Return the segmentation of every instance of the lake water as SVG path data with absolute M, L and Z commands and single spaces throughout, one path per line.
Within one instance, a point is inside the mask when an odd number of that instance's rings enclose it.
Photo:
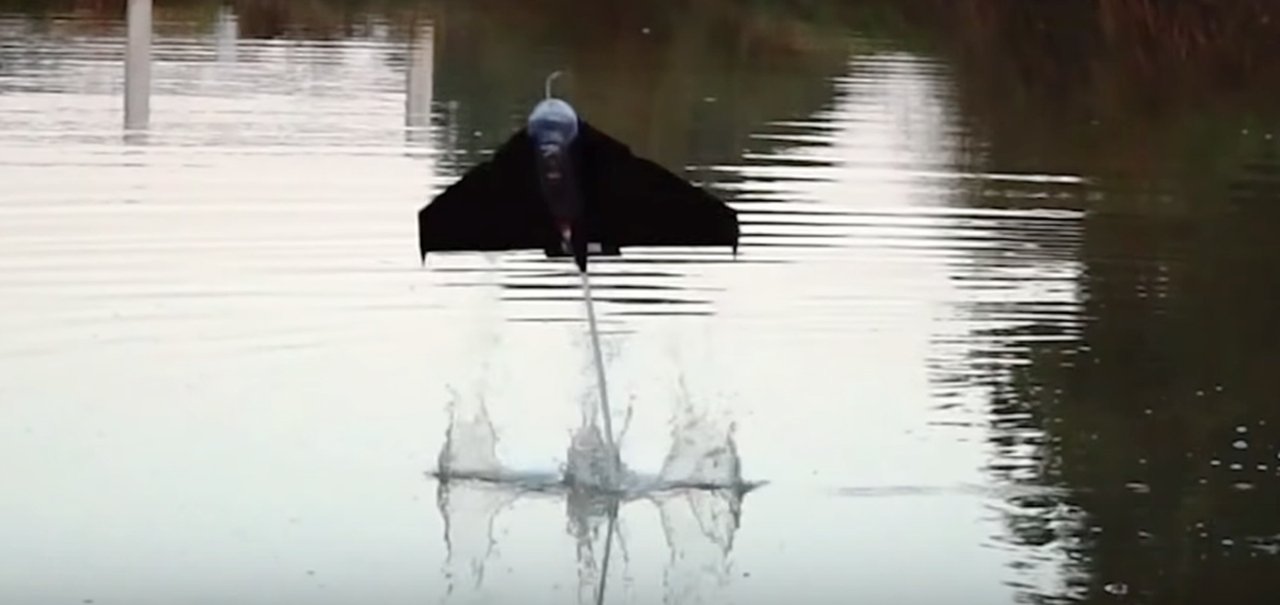
M 132 25 L 123 2 L 0 2 L 0 536 L 0 603 L 827 603 L 1274 603 L 1280 579 L 1280 176 L 1276 9 L 1199 18 L 1129 2 L 1031 7 L 998 2 L 708 3 L 604 3 L 164 2 L 133 2 Z M 585 119 L 729 201 L 744 222 L 741 250 L 633 250 L 592 265 L 607 373 L 624 465 L 647 482 L 622 494 L 564 487 L 557 478 L 590 447 L 598 394 L 578 280 L 571 263 L 530 253 L 417 255 L 415 212 L 518 127 L 553 69 L 568 70 L 558 87 Z

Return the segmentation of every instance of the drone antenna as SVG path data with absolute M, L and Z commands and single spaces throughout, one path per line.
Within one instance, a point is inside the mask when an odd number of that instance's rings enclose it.
M 563 72 L 560 70 L 556 70 L 547 77 L 545 81 L 545 97 L 548 99 L 552 98 L 552 87 L 554 80 L 561 76 Z

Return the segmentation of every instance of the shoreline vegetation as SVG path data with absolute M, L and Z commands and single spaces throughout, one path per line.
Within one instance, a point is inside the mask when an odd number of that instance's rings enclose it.
M 416 16 L 439 17 L 448 13 L 479 11 L 536 25 L 542 21 L 573 17 L 568 23 L 591 23 L 591 29 L 604 31 L 632 19 L 645 20 L 663 12 L 678 18 L 691 11 L 767 19 L 769 25 L 784 29 L 803 23 L 813 27 L 844 26 L 878 13 L 884 25 L 896 20 L 900 25 L 953 30 L 969 41 L 1002 37 L 1018 30 L 1025 37 L 1060 42 L 1070 38 L 1082 38 L 1130 53 L 1138 65 L 1152 66 L 1169 59 L 1214 59 L 1242 70 L 1269 62 L 1270 52 L 1280 47 L 1280 5 L 1268 0 L 1187 0 L 1171 4 L 1146 0 L 1095 0 L 1067 3 L 1031 3 L 1008 0 L 858 0 L 836 3 L 819 0 L 658 0 L 642 3 L 613 0 L 585 3 L 568 0 L 489 0 L 478 5 L 459 0 L 154 0 L 157 18 L 200 22 L 225 6 L 232 8 L 250 37 L 286 35 L 292 31 L 313 34 L 338 30 L 370 15 L 383 15 L 393 20 Z M 128 0 L 0 0 L 0 13 L 31 15 L 71 15 L 89 19 L 112 20 L 122 17 Z

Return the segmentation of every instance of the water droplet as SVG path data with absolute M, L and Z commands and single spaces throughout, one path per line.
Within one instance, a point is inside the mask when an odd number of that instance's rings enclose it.
M 1231 539 L 1229 538 L 1225 538 L 1220 541 L 1222 545 L 1227 547 L 1234 546 L 1235 542 Z
M 1248 432 L 1248 428 L 1243 425 L 1241 425 L 1236 428 L 1236 432 L 1243 434 Z
M 1258 471 L 1265 472 L 1270 469 L 1269 468 L 1266 464 L 1258 464 L 1256 467 Z
M 1248 491 L 1253 490 L 1255 486 L 1251 483 L 1245 482 L 1234 483 L 1233 488 L 1238 491 Z
M 1216 459 L 1212 459 L 1210 462 L 1211 466 L 1212 466 L 1216 467 L 1221 465 L 1221 464 L 1220 460 Z
M 1205 394 L 1206 393 L 1202 390 L 1197 390 L 1195 394 L 1196 394 L 1197 397 L 1203 397 Z
M 1118 596 L 1122 596 L 1127 594 L 1129 589 L 1125 583 L 1117 582 L 1113 583 L 1110 583 L 1104 586 L 1104 589 L 1107 593 Z
M 647 35 L 651 34 L 651 29 L 648 27 L 643 27 L 641 30 L 642 34 Z
M 1234 471 L 1239 471 L 1243 469 L 1243 465 L 1240 463 L 1234 463 L 1230 465 L 1230 469 Z
M 1127 484 L 1126 483 L 1126 487 L 1135 493 L 1139 493 L 1144 494 L 1150 492 L 1150 487 L 1143 483 L 1139 482 L 1131 482 Z
M 1241 439 L 1242 440 L 1237 440 L 1233 443 L 1233 447 L 1238 450 L 1244 450 L 1248 448 L 1248 444 L 1245 440 Z

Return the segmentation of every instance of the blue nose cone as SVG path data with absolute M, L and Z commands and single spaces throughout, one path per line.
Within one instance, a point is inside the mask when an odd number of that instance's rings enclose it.
M 548 146 L 563 147 L 571 143 L 578 133 L 578 116 L 571 106 L 565 101 L 554 98 L 549 98 L 540 102 L 533 110 L 528 119 L 528 130 L 536 145 L 540 148 L 544 148 Z

